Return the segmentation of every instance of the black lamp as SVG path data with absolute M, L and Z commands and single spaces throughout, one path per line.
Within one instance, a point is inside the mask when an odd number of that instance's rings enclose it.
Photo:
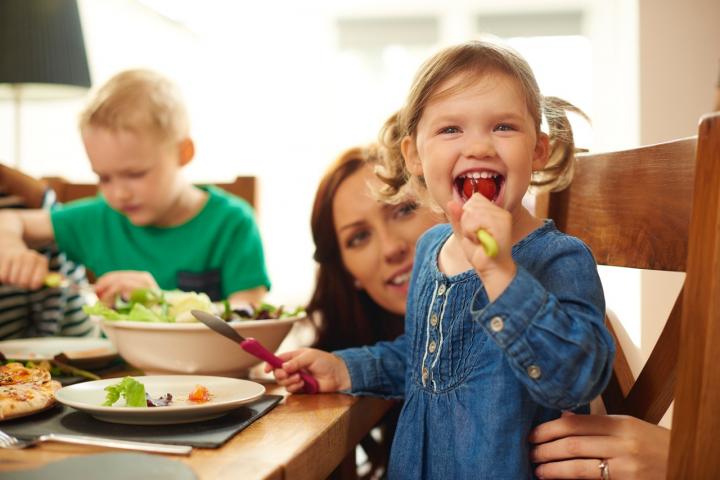
M 23 99 L 52 99 L 67 98 L 83 94 L 91 85 L 90 76 L 78 9 L 76 0 L 0 0 L 0 88 L 0 97 L 13 98 L 15 105 L 15 165 L 20 166 L 20 104 Z

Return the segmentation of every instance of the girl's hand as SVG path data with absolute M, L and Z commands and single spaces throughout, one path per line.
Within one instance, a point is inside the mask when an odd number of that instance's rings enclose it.
M 607 461 L 610 477 L 614 480 L 635 479 L 640 480 L 665 478 L 669 453 L 670 430 L 629 416 L 599 415 L 575 415 L 566 411 L 559 419 L 539 425 L 530 435 L 530 441 L 536 445 L 531 452 L 531 461 L 542 464 L 537 466 L 535 472 L 538 477 L 546 479 L 593 478 L 600 478 L 599 464 L 603 459 Z
M 510 213 L 494 204 L 480 194 L 475 193 L 463 204 L 456 200 L 448 201 L 447 208 L 449 218 L 455 234 L 460 241 L 460 245 L 467 259 L 482 279 L 491 301 L 498 297 L 512 280 L 516 271 L 516 267 L 511 255 L 512 247 L 512 217 Z M 482 228 L 494 238 L 498 246 L 498 254 L 494 257 L 489 257 L 478 239 L 477 232 Z
M 4 250 L 0 255 L 0 284 L 11 285 L 20 288 L 31 290 L 36 290 L 40 288 L 44 285 L 44 280 L 49 271 L 48 259 L 43 255 L 23 245 L 11 246 L 13 247 L 6 246 Z
M 304 384 L 298 372 L 303 369 L 312 375 L 319 383 L 319 392 L 334 392 L 349 389 L 351 385 L 350 376 L 345 363 L 342 359 L 330 353 L 316 349 L 305 348 L 284 353 L 277 355 L 284 361 L 282 369 L 273 369 L 269 364 L 265 364 L 265 373 L 272 371 L 279 385 L 283 386 L 291 393 L 300 391 Z
M 134 290 L 143 288 L 154 289 L 160 289 L 154 278 L 149 272 L 141 271 L 113 271 L 99 277 L 95 285 L 95 292 L 100 300 L 105 304 L 109 306 L 113 306 L 117 295 L 127 299 Z

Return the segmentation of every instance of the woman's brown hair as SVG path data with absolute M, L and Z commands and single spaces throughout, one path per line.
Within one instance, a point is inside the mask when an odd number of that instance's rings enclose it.
M 340 186 L 344 181 L 367 165 L 376 163 L 376 147 L 362 148 L 356 147 L 343 152 L 326 172 L 321 180 L 316 193 L 311 216 L 311 227 L 315 248 L 314 257 L 318 264 L 315 288 L 306 309 L 317 327 L 317 338 L 314 346 L 327 351 L 375 343 L 380 340 L 391 340 L 403 331 L 403 316 L 391 313 L 376 304 L 365 291 L 356 289 L 353 283 L 353 279 L 344 266 L 333 220 L 333 201 Z

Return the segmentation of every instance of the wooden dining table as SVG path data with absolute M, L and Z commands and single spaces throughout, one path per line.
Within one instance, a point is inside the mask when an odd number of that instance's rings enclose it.
M 200 480 L 245 479 L 323 479 L 331 476 L 342 479 L 355 477 L 355 447 L 396 402 L 378 398 L 358 397 L 342 394 L 290 395 L 282 387 L 269 382 L 266 386 L 268 394 L 283 395 L 283 400 L 274 408 L 240 432 L 218 449 L 195 448 L 188 457 L 167 455 L 167 458 L 183 462 L 189 466 Z M 35 468 L 54 461 L 76 456 L 120 450 L 49 442 L 22 450 L 0 449 L 0 479 L 2 472 Z

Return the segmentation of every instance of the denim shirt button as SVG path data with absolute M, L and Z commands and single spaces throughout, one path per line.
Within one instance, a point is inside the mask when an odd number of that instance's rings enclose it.
M 438 322 L 438 318 L 437 314 L 432 314 L 430 321 L 430 322 L 433 327 L 437 326 Z
M 442 296 L 445 292 L 446 290 L 446 286 L 443 284 L 441 284 L 438 288 L 437 294 L 438 296 Z
M 429 375 L 427 368 L 423 367 L 422 370 L 422 379 L 424 383 L 427 379 Z
M 433 341 L 431 341 L 428 347 L 429 352 L 432 353 L 436 350 L 436 343 L 433 339 Z
M 542 373 L 541 370 L 539 366 L 532 364 L 534 365 L 530 365 L 527 369 L 527 373 L 529 377 L 533 379 L 539 379 Z
M 493 332 L 498 333 L 502 331 L 504 327 L 504 322 L 502 318 L 498 316 L 496 316 L 491 319 L 490 324 L 490 328 Z

